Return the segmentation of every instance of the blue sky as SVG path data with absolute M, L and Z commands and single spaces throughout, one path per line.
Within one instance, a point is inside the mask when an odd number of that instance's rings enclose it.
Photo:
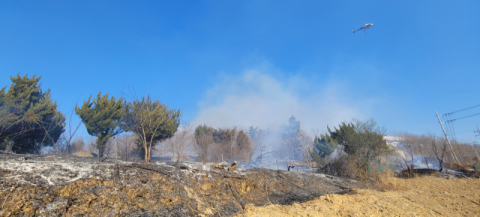
M 442 114 L 479 104 L 478 89 L 480 62 L 480 2 L 476 1 L 245 1 L 145 1 L 141 3 L 130 1 L 1 1 L 0 9 L 0 86 L 10 85 L 9 75 L 42 75 L 42 87 L 51 89 L 52 98 L 59 104 L 59 109 L 65 113 L 72 111 L 74 105 L 101 91 L 117 97 L 133 90 L 139 95 L 148 94 L 174 108 L 181 108 L 185 121 L 197 124 L 205 123 L 218 127 L 237 125 L 244 126 L 255 125 L 266 128 L 285 123 L 294 114 L 307 129 L 325 130 L 327 124 L 331 126 L 352 118 L 373 118 L 391 133 L 400 132 L 442 134 L 435 113 L 435 108 Z M 454 122 L 457 139 L 474 142 L 476 126 L 480 119 L 480 115 Z M 367 22 L 375 24 L 366 32 L 350 32 Z M 450 116 L 456 118 L 480 112 L 478 107 Z M 87 134 L 83 125 L 80 134 Z M 72 122 L 80 121 L 76 116 Z

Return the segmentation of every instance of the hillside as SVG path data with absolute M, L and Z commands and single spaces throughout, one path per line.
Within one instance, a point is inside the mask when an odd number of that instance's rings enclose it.
M 0 182 L 1 216 L 168 216 L 231 216 L 242 212 L 249 203 L 259 207 L 269 204 L 278 204 L 285 205 L 307 201 L 326 194 L 344 193 L 355 187 L 361 187 L 359 182 L 325 175 L 260 169 L 239 169 L 230 172 L 223 169 L 214 169 L 211 164 L 191 163 L 183 163 L 179 164 L 160 162 L 145 164 L 126 162 L 96 162 L 96 158 L 85 158 L 68 155 L 61 156 L 49 155 L 3 155 L 0 163 L 1 173 Z

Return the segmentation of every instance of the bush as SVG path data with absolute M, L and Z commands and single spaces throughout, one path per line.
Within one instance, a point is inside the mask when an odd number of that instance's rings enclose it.
M 321 166 L 319 171 L 334 175 L 361 179 L 364 180 L 370 179 L 374 177 L 373 168 L 377 168 L 381 167 L 382 157 L 387 156 L 392 154 L 392 149 L 388 146 L 383 138 L 383 129 L 378 127 L 375 121 L 371 119 L 367 121 L 354 121 L 350 123 L 341 123 L 338 128 L 334 128 L 333 132 L 329 127 L 327 134 L 322 135 L 319 144 L 337 144 L 342 146 L 346 156 L 333 159 L 329 161 L 325 161 L 326 156 L 322 157 L 319 151 L 312 156 Z M 322 150 L 322 146 L 317 147 L 317 151 L 326 150 L 327 153 L 332 150 L 328 147 Z

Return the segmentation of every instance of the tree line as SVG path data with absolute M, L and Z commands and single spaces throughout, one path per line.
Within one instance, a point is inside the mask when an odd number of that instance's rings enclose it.
M 134 137 L 134 146 L 130 152 L 135 152 L 137 156 L 143 156 L 146 163 L 151 160 L 152 152 L 156 146 L 170 149 L 174 159 L 179 160 L 189 147 L 198 155 L 199 161 L 227 161 L 240 160 L 245 162 L 250 160 L 254 152 L 261 133 L 257 132 L 257 136 L 253 136 L 258 129 L 247 131 L 236 127 L 230 128 L 216 129 L 205 125 L 196 127 L 194 131 L 188 126 L 176 135 L 180 124 L 181 113 L 179 109 L 172 109 L 158 100 L 154 100 L 147 96 L 127 101 L 122 97 L 118 98 L 99 92 L 96 97 L 90 96 L 74 109 L 75 114 L 79 116 L 89 135 L 95 137 L 94 146 L 91 141 L 87 144 L 74 136 L 80 125 L 72 127 L 64 114 L 57 110 L 57 102 L 50 99 L 50 90 L 42 91 L 39 81 L 42 77 L 30 77 L 17 75 L 10 77 L 12 84 L 8 90 L 4 87 L 0 92 L 0 149 L 9 152 L 38 154 L 44 148 L 50 147 L 59 152 L 73 152 L 80 149 L 80 144 L 87 145 L 89 149 L 95 148 L 100 160 L 109 155 L 111 151 L 110 144 L 121 134 L 128 133 Z M 299 148 L 302 138 L 307 138 L 306 133 L 300 129 L 300 123 L 292 116 L 289 121 L 289 125 L 284 127 L 282 138 L 282 143 L 285 148 L 278 157 L 287 157 L 293 160 L 300 160 L 305 158 L 306 148 Z
M 95 98 L 89 97 L 81 106 L 75 105 L 75 113 L 79 115 L 89 134 L 96 137 L 96 144 L 99 160 L 103 157 L 107 142 L 113 137 L 124 132 L 130 132 L 136 135 L 136 147 L 143 152 L 145 162 L 150 161 L 152 148 L 159 142 L 172 137 L 180 124 L 180 110 L 172 109 L 158 100 L 153 100 L 148 96 L 127 101 L 121 97 L 117 99 L 106 94 L 102 95 L 100 91 Z M 43 92 L 39 83 L 40 77 L 35 78 L 35 75 L 30 78 L 17 74 L 16 78 L 11 75 L 12 84 L 7 92 L 5 87 L 0 90 L 0 134 L 1 148 L 7 152 L 24 153 L 40 153 L 41 148 L 54 146 L 65 131 L 66 121 L 65 115 L 58 111 L 56 101 L 52 101 L 50 97 L 50 90 Z M 72 145 L 70 136 L 66 145 L 67 149 Z
M 478 150 L 469 145 L 455 142 L 448 147 L 444 139 L 427 136 L 419 136 L 408 134 L 401 135 L 402 140 L 400 145 L 396 147 L 387 144 L 384 138 L 386 132 L 374 120 L 343 122 L 337 127 L 329 128 L 325 134 L 316 134 L 312 139 L 302 127 L 299 121 L 293 116 L 288 119 L 288 124 L 280 128 L 279 132 L 259 129 L 252 126 L 248 129 L 241 129 L 237 127 L 225 128 L 215 128 L 205 125 L 201 125 L 194 128 L 190 125 L 184 124 L 180 130 L 181 114 L 180 109 L 171 109 L 165 104 L 148 96 L 133 99 L 128 101 L 122 97 L 116 98 L 100 92 L 94 97 L 90 96 L 80 105 L 76 105 L 74 111 L 81 119 L 89 134 L 95 137 L 94 141 L 85 142 L 81 139 L 73 138 L 80 125 L 72 127 L 66 116 L 57 109 L 57 103 L 51 99 L 50 90 L 43 91 L 39 82 L 42 76 L 22 77 L 18 74 L 10 77 L 12 84 L 7 91 L 5 87 L 0 90 L 0 150 L 6 152 L 38 154 L 45 147 L 50 147 L 59 152 L 71 152 L 87 146 L 90 152 L 97 152 L 99 159 L 112 155 L 112 147 L 119 146 L 115 151 L 116 157 L 127 159 L 134 153 L 149 162 L 155 149 L 158 151 L 167 150 L 172 154 L 172 160 L 178 161 L 185 157 L 185 153 L 189 150 L 195 153 L 199 161 L 206 162 L 237 161 L 247 162 L 266 158 L 266 153 L 275 159 L 283 159 L 299 161 L 316 162 L 321 172 L 342 176 L 362 178 L 368 177 L 375 169 L 380 169 L 388 162 L 394 161 L 399 168 L 413 169 L 415 163 L 422 160 L 428 168 L 434 160 L 442 167 L 447 164 L 464 165 L 478 163 Z

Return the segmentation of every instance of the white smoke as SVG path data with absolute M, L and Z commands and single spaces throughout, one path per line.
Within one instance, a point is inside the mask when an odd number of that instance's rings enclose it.
M 368 117 L 368 112 L 374 104 L 374 100 L 366 99 L 353 99 L 348 96 L 349 91 L 353 90 L 346 85 L 336 82 L 313 83 L 302 77 L 290 77 L 282 79 L 275 78 L 268 74 L 269 69 L 250 69 L 238 76 L 227 76 L 220 82 L 207 91 L 204 98 L 199 104 L 199 114 L 193 122 L 194 126 L 205 124 L 216 128 L 237 126 L 244 128 L 251 126 L 267 129 L 276 130 L 280 126 L 288 124 L 288 119 L 293 115 L 301 123 L 301 127 L 310 133 L 313 129 L 320 133 L 325 132 L 327 125 L 331 127 L 336 126 L 343 121 L 348 121 L 354 118 L 363 119 Z

